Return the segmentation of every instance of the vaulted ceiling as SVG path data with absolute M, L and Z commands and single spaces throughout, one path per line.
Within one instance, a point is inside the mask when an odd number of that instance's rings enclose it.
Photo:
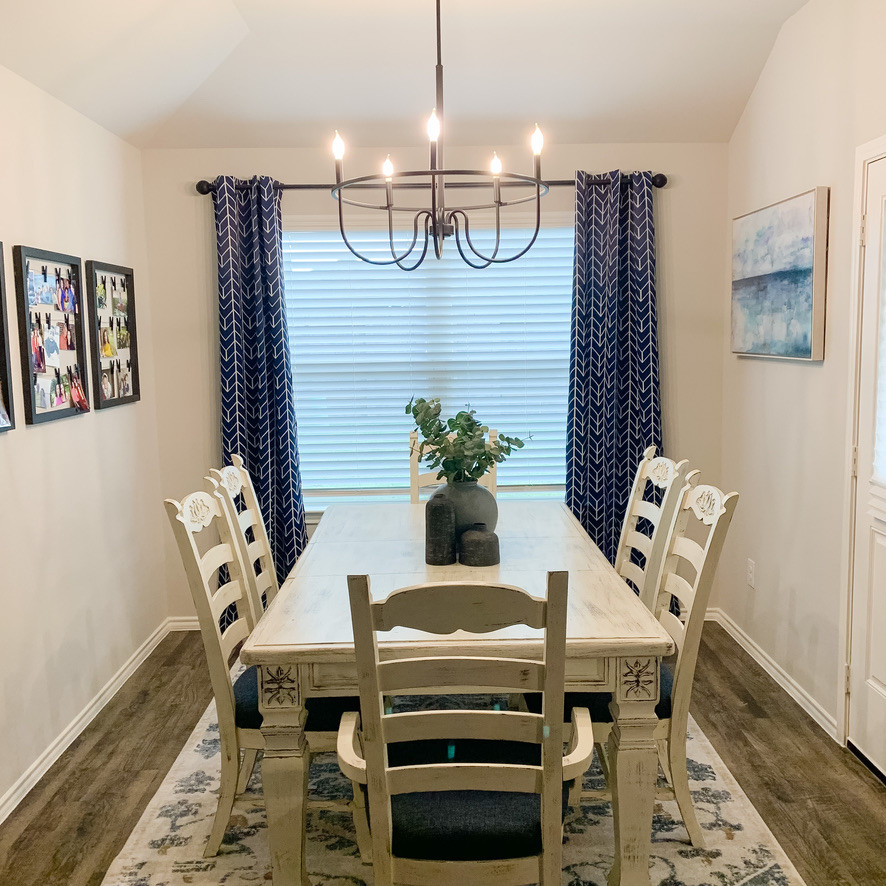
M 434 0 L 76 0 L 1 0 L 0 63 L 132 143 L 142 147 L 305 146 L 328 143 L 333 127 L 343 131 L 352 145 L 405 145 L 422 143 L 425 119 L 434 103 Z M 537 121 L 553 143 L 725 141 L 729 138 L 782 24 L 805 0 L 441 0 L 447 139 L 450 144 L 522 142 Z

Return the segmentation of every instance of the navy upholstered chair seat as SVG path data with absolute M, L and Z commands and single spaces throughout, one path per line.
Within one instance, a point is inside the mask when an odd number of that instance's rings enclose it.
M 394 795 L 391 800 L 393 854 L 403 858 L 456 861 L 473 861 L 521 857 L 538 854 L 542 851 L 540 795 L 482 791 L 433 791 Z M 404 742 L 388 745 L 389 764 L 394 767 L 441 762 L 464 763 L 508 763 L 524 765 L 540 765 L 540 745 L 528 743 L 471 739 L 450 740 Z M 567 809 L 570 782 L 563 785 L 563 815 Z
M 306 704 L 308 714 L 305 729 L 311 732 L 337 732 L 343 714 L 347 711 L 359 711 L 359 697 L 324 697 L 307 699 Z M 243 729 L 260 729 L 263 720 L 258 703 L 258 676 L 256 666 L 250 666 L 237 678 L 233 685 L 235 705 L 235 722 L 237 727 Z
M 540 796 L 536 794 L 523 794 L 483 791 L 443 791 L 402 794 L 391 797 L 392 834 L 392 852 L 402 858 L 455 861 L 470 861 L 515 858 L 539 854 L 542 850 Z
M 565 693 L 564 717 L 567 722 L 571 718 L 572 707 L 583 707 L 589 710 L 593 723 L 612 723 L 612 717 L 609 707 L 612 697 L 611 693 L 601 692 L 597 693 Z M 672 711 L 672 696 L 674 680 L 673 671 L 668 664 L 662 663 L 660 674 L 660 698 L 654 711 L 659 719 L 669 719 Z M 532 712 L 538 713 L 541 709 L 541 694 L 533 693 L 525 696 L 528 709 Z

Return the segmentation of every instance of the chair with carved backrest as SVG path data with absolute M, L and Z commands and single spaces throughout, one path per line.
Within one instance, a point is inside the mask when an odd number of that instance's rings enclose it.
M 254 609 L 234 532 L 235 528 L 226 517 L 221 501 L 214 493 L 217 486 L 207 484 L 211 491 L 197 491 L 186 496 L 179 502 L 169 499 L 164 502 L 182 559 L 198 618 L 217 711 L 221 752 L 221 773 L 217 811 L 204 855 L 208 857 L 217 854 L 227 828 L 236 795 L 245 790 L 260 751 L 265 745 L 261 728 L 262 718 L 258 702 L 258 676 L 256 667 L 246 668 L 232 683 L 231 660 L 240 643 L 247 638 L 261 614 Z M 307 703 L 306 735 L 311 750 L 332 750 L 335 746 L 338 727 L 344 712 L 358 709 L 357 698 L 311 698 Z M 358 835 L 368 832 L 359 803 L 353 806 Z
M 235 528 L 233 534 L 245 566 L 245 576 L 254 609 L 260 616 L 276 595 L 279 587 L 272 552 L 260 507 L 250 475 L 240 455 L 234 454 L 231 458 L 232 464 L 221 469 L 211 469 L 209 479 L 214 485 L 215 494 L 221 500 L 230 524 Z
M 678 647 L 674 664 L 662 663 L 660 679 L 660 699 L 655 711 L 659 719 L 654 735 L 658 746 L 659 760 L 669 786 L 658 790 L 658 798 L 676 800 L 691 843 L 696 848 L 704 848 L 704 837 L 696 817 L 689 790 L 686 755 L 686 736 L 692 686 L 706 611 L 719 558 L 739 496 L 736 492 L 725 494 L 717 487 L 698 484 L 699 471 L 692 471 L 681 488 L 680 503 L 668 528 L 666 552 L 653 610 Z M 567 713 L 573 704 L 590 709 L 599 758 L 608 783 L 609 777 L 606 754 L 606 743 L 612 724 L 609 693 L 567 693 L 565 707 Z M 609 796 L 608 791 L 581 791 L 581 799 L 598 800 Z M 672 596 L 679 601 L 681 616 L 676 616 L 669 609 Z
M 410 501 L 414 504 L 420 502 L 420 490 L 429 486 L 439 486 L 442 481 L 438 479 L 436 470 L 421 471 L 421 459 L 436 447 L 425 446 L 424 451 L 418 437 L 418 432 L 414 430 L 410 433 Z M 495 496 L 497 492 L 497 464 L 493 463 L 489 470 L 478 480 L 478 484 L 487 488 Z M 497 430 L 489 428 L 488 437 L 488 442 L 493 445 L 498 439 Z
M 428 584 L 393 591 L 386 599 L 373 603 L 367 576 L 348 576 L 363 721 L 361 734 L 358 714 L 344 715 L 339 735 L 339 766 L 352 780 L 368 784 L 374 879 L 376 886 L 469 883 L 560 886 L 562 826 L 566 795 L 563 781 L 585 771 L 594 753 L 588 713 L 575 707 L 569 751 L 564 758 L 562 704 L 564 688 L 567 572 L 548 573 L 546 599 L 537 598 L 516 587 L 468 582 Z M 445 636 L 459 630 L 483 634 L 518 624 L 545 631 L 543 658 L 497 658 L 469 656 L 462 647 L 421 658 L 380 657 L 377 634 L 404 628 Z M 472 709 L 396 709 L 398 702 L 436 692 L 478 693 L 520 691 L 533 688 L 543 693 L 543 714 L 489 708 L 488 700 L 474 699 Z
M 651 611 L 653 607 L 657 583 L 663 564 L 668 531 L 682 495 L 682 489 L 689 466 L 687 459 L 677 462 L 662 456 L 656 457 L 656 446 L 650 446 L 645 451 L 637 470 L 628 503 L 614 565 L 617 572 L 635 586 L 642 601 Z M 657 504 L 652 498 L 661 498 Z

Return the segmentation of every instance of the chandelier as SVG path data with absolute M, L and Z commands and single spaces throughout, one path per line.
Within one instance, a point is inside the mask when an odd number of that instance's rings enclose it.
M 540 225 L 540 201 L 550 188 L 541 178 L 540 157 L 544 138 L 537 124 L 531 138 L 533 172 L 532 176 L 502 171 L 502 162 L 494 151 L 489 171 L 479 170 L 447 169 L 443 167 L 444 104 L 443 99 L 443 70 L 441 56 L 440 0 L 436 0 L 436 105 L 427 122 L 430 156 L 428 170 L 395 171 L 389 154 L 384 162 L 381 175 L 369 175 L 343 180 L 344 141 L 336 130 L 332 146 L 335 168 L 335 185 L 330 192 L 337 201 L 340 233 L 346 246 L 358 259 L 373 265 L 396 265 L 406 271 L 413 271 L 421 265 L 428 253 L 430 243 L 437 259 L 442 258 L 444 239 L 452 237 L 463 261 L 471 267 L 478 269 L 515 260 L 526 254 L 536 240 Z M 347 236 L 342 208 L 346 205 L 385 212 L 391 259 L 369 258 L 356 249 Z M 501 241 L 501 212 L 502 208 L 535 201 L 535 228 L 529 240 L 515 255 L 499 256 Z M 476 246 L 471 237 L 471 213 L 489 210 L 494 212 L 494 243 L 486 253 Z M 395 244 L 394 213 L 412 213 L 412 241 L 399 251 Z M 447 177 L 451 189 L 483 189 L 486 198 L 470 204 L 450 205 L 447 200 Z M 403 192 L 418 192 L 424 195 L 424 206 L 402 205 L 395 201 Z M 502 199 L 502 187 L 522 188 L 524 193 L 511 199 Z M 373 192 L 376 202 L 359 201 L 355 195 L 359 189 Z

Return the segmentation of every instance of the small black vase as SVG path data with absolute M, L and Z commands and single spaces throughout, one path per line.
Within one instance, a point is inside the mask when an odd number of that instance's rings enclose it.
M 459 560 L 462 565 L 478 567 L 496 565 L 500 563 L 500 553 L 499 540 L 496 534 L 488 530 L 484 523 L 476 523 L 462 534 L 459 541 Z
M 455 563 L 457 551 L 456 518 L 454 505 L 448 498 L 440 496 L 432 496 L 426 504 L 426 564 L 431 565 L 449 565 Z

